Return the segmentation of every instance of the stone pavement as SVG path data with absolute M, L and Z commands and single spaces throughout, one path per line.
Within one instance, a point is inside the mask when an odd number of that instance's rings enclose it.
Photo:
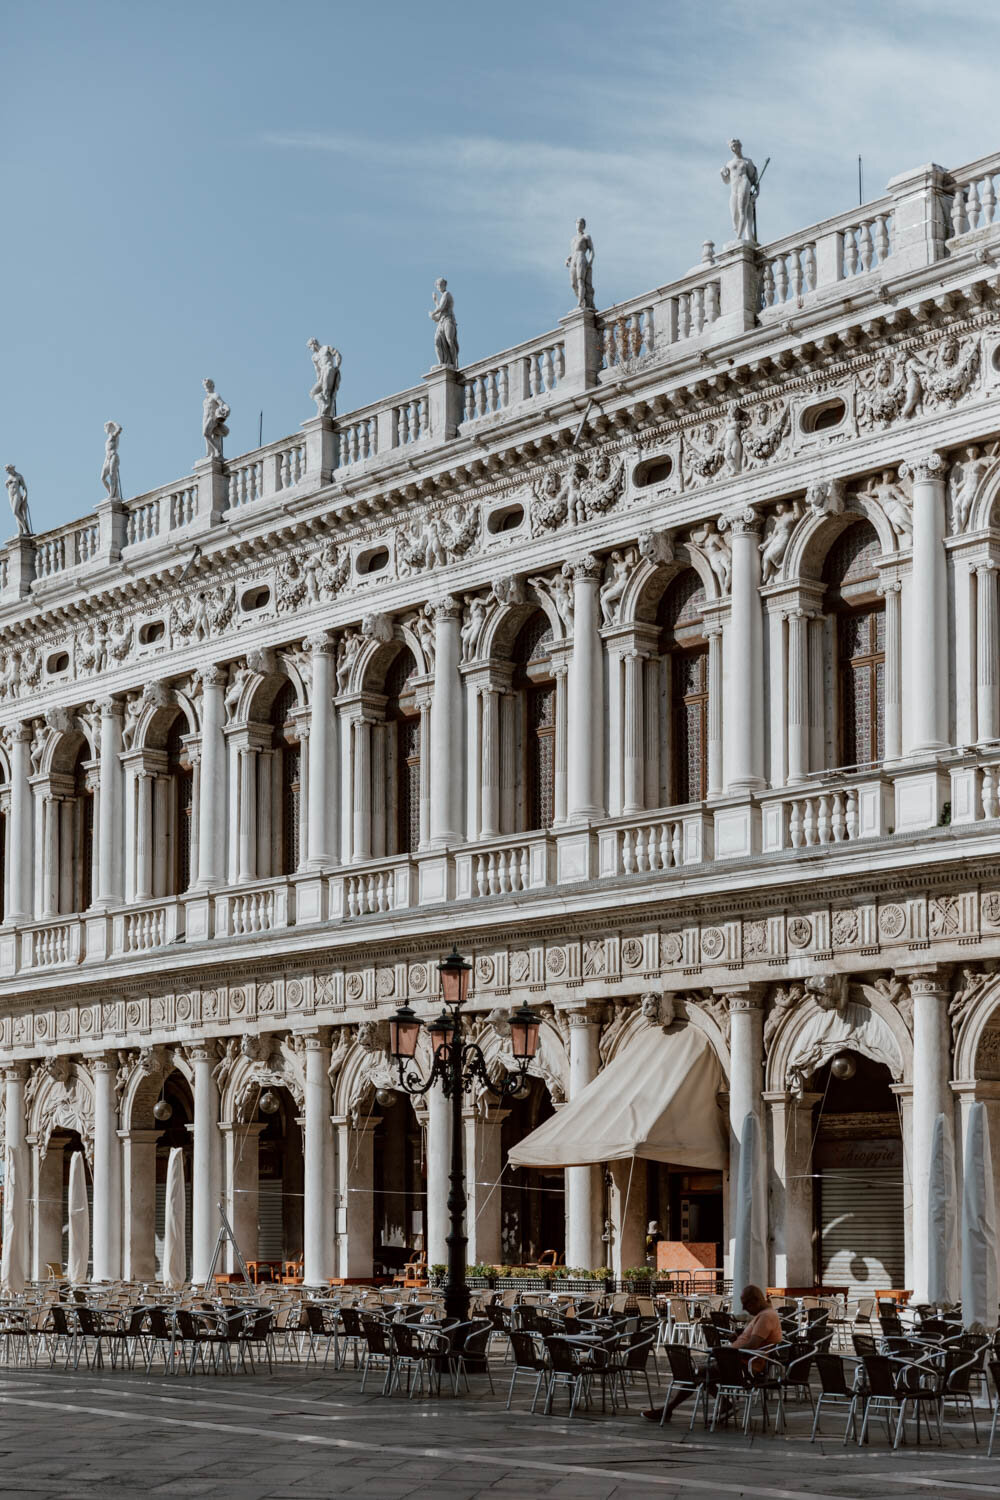
M 987 1461 L 984 1441 L 976 1448 L 968 1420 L 951 1422 L 943 1448 L 910 1446 L 893 1455 L 882 1431 L 867 1450 L 841 1446 L 842 1423 L 834 1412 L 823 1422 L 830 1439 L 810 1445 L 807 1411 L 793 1408 L 787 1437 L 744 1437 L 728 1432 L 688 1434 L 685 1420 L 662 1430 L 647 1426 L 635 1411 L 602 1417 L 599 1410 L 568 1420 L 563 1395 L 552 1418 L 528 1415 L 528 1399 L 519 1391 L 509 1414 L 501 1397 L 482 1396 L 483 1377 L 474 1377 L 472 1398 L 361 1396 L 355 1372 L 333 1373 L 286 1366 L 269 1375 L 171 1377 L 154 1374 L 0 1368 L 0 1495 L 60 1497 L 204 1496 L 230 1500 L 283 1500 L 346 1495 L 391 1500 L 471 1500 L 475 1497 L 569 1497 L 573 1500 L 638 1500 L 676 1496 L 689 1500 L 849 1500 L 1000 1496 L 1000 1454 Z

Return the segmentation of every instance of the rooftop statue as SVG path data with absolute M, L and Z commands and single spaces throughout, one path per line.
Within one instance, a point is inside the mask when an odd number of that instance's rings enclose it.
M 25 480 L 12 464 L 6 464 L 7 478 L 5 482 L 12 511 L 17 523 L 19 536 L 26 537 L 33 535 L 28 507 L 28 493 Z
M 754 161 L 742 155 L 742 146 L 739 139 L 734 138 L 728 143 L 733 155 L 730 160 L 721 170 L 721 178 L 730 185 L 730 210 L 734 233 L 737 240 L 751 244 L 757 244 L 756 205 L 760 180 Z
M 572 289 L 577 299 L 577 308 L 593 310 L 595 305 L 592 272 L 594 257 L 594 247 L 591 237 L 586 232 L 586 222 L 583 217 L 576 221 L 576 232 L 571 242 L 570 252 L 565 263 L 570 271 L 570 280 Z
M 225 423 L 230 414 L 230 408 L 216 392 L 213 379 L 207 378 L 202 382 L 206 393 L 203 404 L 203 433 L 206 445 L 206 457 L 221 460 L 223 456 L 223 439 L 229 435 L 229 430 Z
M 342 356 L 336 348 L 328 345 L 321 345 L 316 338 L 309 338 L 307 346 L 312 353 L 312 360 L 316 375 L 316 381 L 309 393 L 316 403 L 317 415 L 321 417 L 332 418 L 336 416 L 336 400 L 341 377 Z
M 118 445 L 122 429 L 121 425 L 109 419 L 104 425 L 106 440 L 104 461 L 101 473 L 101 479 L 109 498 L 113 500 L 122 500 L 121 490 Z
M 447 291 L 447 280 L 441 277 L 435 283 L 434 308 L 430 310 L 429 316 L 437 325 L 435 336 L 435 351 L 437 363 L 446 368 L 458 369 L 459 348 L 453 298 L 451 293 Z

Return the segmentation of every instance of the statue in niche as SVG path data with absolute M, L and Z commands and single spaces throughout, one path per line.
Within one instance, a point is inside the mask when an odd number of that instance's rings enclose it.
M 779 572 L 793 532 L 800 518 L 800 511 L 798 503 L 779 502 L 775 505 L 773 528 L 768 536 L 759 544 L 762 566 L 762 581 L 766 583 L 772 580 Z
M 487 612 L 487 600 L 477 595 L 466 596 L 466 614 L 461 628 L 462 654 L 463 662 L 474 659 Z
M 439 277 L 435 284 L 435 291 L 433 295 L 434 306 L 427 315 L 438 325 L 435 332 L 435 353 L 437 363 L 444 368 L 458 369 L 459 347 L 453 297 L 447 289 L 447 280 Z
M 217 393 L 213 379 L 207 378 L 202 381 L 206 393 L 203 404 L 203 434 L 206 445 L 206 457 L 222 461 L 223 456 L 223 441 L 230 431 L 225 424 L 230 414 L 230 408 Z
M 590 235 L 586 233 L 586 220 L 580 217 L 576 222 L 576 232 L 571 242 L 570 252 L 565 263 L 570 272 L 571 287 L 577 299 L 577 306 L 581 309 L 593 310 L 595 305 L 592 272 L 594 257 L 594 247 Z
M 321 345 L 315 337 L 308 339 L 307 346 L 311 351 L 316 380 L 310 391 L 310 396 L 316 402 L 317 416 L 331 418 L 336 417 L 336 400 L 341 377 L 342 356 L 336 348 L 328 345 Z
M 635 553 L 630 549 L 624 552 L 616 550 L 611 553 L 609 561 L 609 576 L 600 588 L 600 602 L 604 625 L 608 626 L 616 622 L 619 610 L 620 601 L 625 591 L 631 571 L 635 561 Z
M 737 240 L 749 244 L 757 244 L 756 202 L 759 191 L 759 178 L 754 161 L 742 155 L 742 146 L 739 139 L 735 138 L 729 141 L 729 148 L 733 154 L 730 160 L 721 170 L 722 180 L 730 185 L 730 210 L 734 233 Z
M 12 511 L 17 524 L 19 537 L 28 537 L 33 534 L 28 506 L 28 492 L 25 480 L 12 464 L 6 464 L 7 478 L 5 482 Z
M 110 419 L 104 425 L 106 438 L 104 462 L 101 473 L 101 480 L 110 500 L 122 500 L 120 477 L 119 454 L 118 449 L 122 426 Z

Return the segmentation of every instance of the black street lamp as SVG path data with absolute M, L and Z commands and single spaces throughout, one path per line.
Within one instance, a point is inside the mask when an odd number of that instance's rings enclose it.
M 439 965 L 444 1008 L 439 1016 L 426 1024 L 434 1058 L 429 1078 L 424 1082 L 413 1066 L 421 1023 L 411 1008 L 402 1005 L 390 1020 L 390 1052 L 398 1063 L 400 1085 L 410 1095 L 425 1095 L 437 1081 L 451 1104 L 451 1158 L 449 1198 L 448 1276 L 444 1299 L 446 1316 L 461 1323 L 468 1320 L 470 1296 L 466 1280 L 466 1202 L 462 1111 L 464 1095 L 476 1082 L 499 1099 L 512 1097 L 522 1089 L 529 1064 L 536 1054 L 540 1018 L 523 1003 L 510 1019 L 513 1057 L 518 1065 L 517 1071 L 506 1073 L 498 1085 L 491 1081 L 482 1051 L 476 1042 L 463 1041 L 461 1009 L 467 997 L 471 965 L 454 949 Z

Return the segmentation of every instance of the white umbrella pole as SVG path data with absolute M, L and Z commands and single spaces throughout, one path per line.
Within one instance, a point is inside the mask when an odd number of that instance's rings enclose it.
M 67 1273 L 71 1284 L 82 1284 L 88 1280 L 90 1227 L 90 1217 L 87 1199 L 85 1167 L 83 1152 L 72 1153 L 70 1164 L 68 1205 L 69 1215 L 69 1241 Z

